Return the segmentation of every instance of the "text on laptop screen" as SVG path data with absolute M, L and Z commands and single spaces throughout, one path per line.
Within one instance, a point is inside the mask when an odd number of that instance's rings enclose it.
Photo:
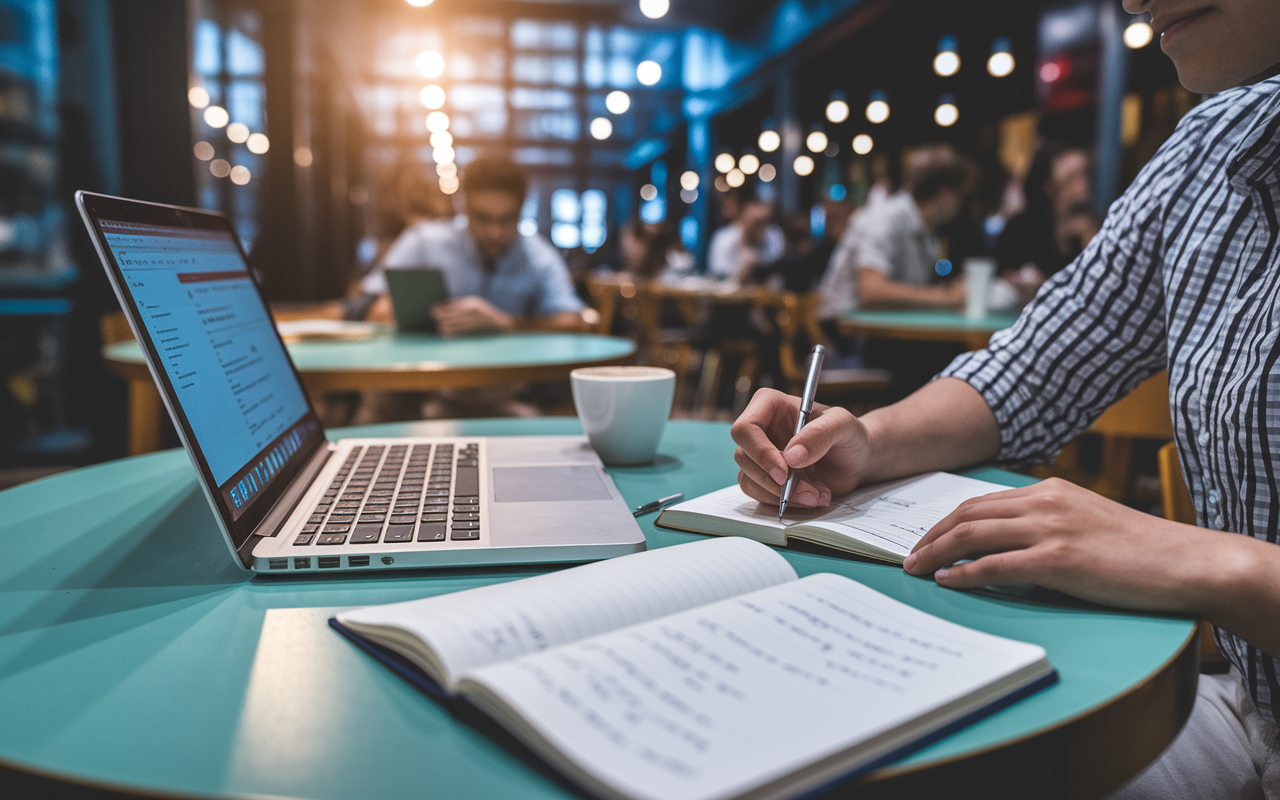
M 308 410 L 307 401 L 275 333 L 272 320 L 251 279 L 236 242 L 228 231 L 157 226 L 101 219 L 101 229 L 160 359 L 157 367 L 165 370 L 213 478 L 235 509 L 241 509 L 268 484 L 309 433 L 298 425 Z

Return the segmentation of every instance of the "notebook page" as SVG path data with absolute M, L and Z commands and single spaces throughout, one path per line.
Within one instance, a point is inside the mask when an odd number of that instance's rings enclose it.
M 920 612 L 848 579 L 830 574 L 819 574 L 509 662 L 484 667 L 465 677 L 464 688 L 477 682 L 522 716 L 543 738 L 592 777 L 624 796 L 670 800 L 703 800 L 732 796 L 775 780 L 1045 659 L 1042 648 L 974 631 Z
M 454 677 L 467 669 L 533 652 L 795 579 L 797 573 L 783 557 L 764 545 L 746 539 L 716 539 L 651 550 L 548 574 L 426 599 L 354 610 L 337 615 L 340 622 L 397 627 L 413 634 L 430 646 L 447 669 L 447 688 L 452 688 Z
M 931 528 L 968 499 L 1007 490 L 1006 486 L 947 473 L 936 472 L 901 480 L 868 486 L 836 499 L 823 513 L 812 518 L 811 524 L 870 544 L 905 558 L 919 541 Z

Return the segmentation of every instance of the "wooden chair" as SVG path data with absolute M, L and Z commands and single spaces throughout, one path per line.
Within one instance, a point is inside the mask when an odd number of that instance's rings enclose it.
M 795 394 L 802 392 L 808 365 L 807 353 L 814 343 L 822 343 L 825 339 L 818 325 L 817 312 L 819 298 L 816 293 L 771 292 L 760 295 L 758 303 L 770 316 L 777 331 L 779 343 L 779 363 L 787 392 Z M 892 376 L 887 370 L 867 368 L 823 368 L 818 388 L 818 397 L 824 401 L 847 399 L 850 394 L 872 392 L 886 389 L 892 384 Z
M 1161 486 L 1163 515 L 1166 519 L 1191 525 L 1197 524 L 1195 508 L 1181 469 L 1175 443 L 1170 441 L 1160 449 L 1157 455 Z M 1201 671 L 1207 673 L 1223 673 L 1229 669 L 1229 664 L 1217 647 L 1212 634 L 1212 629 L 1207 623 L 1201 622 Z
M 627 299 L 634 299 L 639 348 L 648 364 L 672 369 L 677 375 L 677 397 L 681 396 L 688 378 L 692 357 L 692 327 L 696 320 L 696 311 L 691 317 L 689 306 L 677 302 L 683 326 L 678 328 L 662 327 L 662 315 L 664 299 L 657 284 L 652 282 L 638 282 L 633 284 L 632 293 Z
M 592 275 L 587 282 L 587 291 L 590 303 L 598 315 L 593 331 L 602 335 L 609 335 L 613 332 L 617 313 L 621 305 L 627 301 L 633 300 L 636 294 L 636 286 L 629 276 L 621 275 Z
M 127 442 L 127 451 L 131 456 L 160 450 L 162 445 L 162 426 L 154 424 L 155 420 L 162 419 L 164 415 L 158 390 L 151 381 L 128 380 L 128 412 L 129 416 Z M 132 341 L 135 337 L 122 310 L 104 313 L 100 320 L 100 335 L 103 346 Z
M 1161 372 L 1138 385 L 1131 393 L 1108 408 L 1084 433 L 1100 435 L 1102 440 L 1102 469 L 1096 474 L 1086 473 L 1078 467 L 1078 445 L 1073 441 L 1052 465 L 1033 468 L 1032 473 L 1038 477 L 1061 477 L 1114 500 L 1124 500 L 1129 497 L 1132 481 L 1130 471 L 1134 441 L 1141 439 L 1168 441 L 1174 437 L 1168 399 L 1169 390 L 1167 373 Z

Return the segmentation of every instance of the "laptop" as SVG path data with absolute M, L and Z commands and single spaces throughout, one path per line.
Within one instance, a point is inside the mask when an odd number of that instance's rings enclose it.
M 230 222 L 219 213 L 77 192 L 76 203 L 232 554 L 245 569 L 267 574 L 597 560 L 643 550 L 646 541 L 629 509 L 585 437 L 464 437 L 327 439 L 269 313 Z
M 442 271 L 434 268 L 397 268 L 385 270 L 384 274 L 395 315 L 397 327 L 400 331 L 414 333 L 434 333 L 436 329 L 432 308 L 437 304 L 448 299 L 448 293 Z

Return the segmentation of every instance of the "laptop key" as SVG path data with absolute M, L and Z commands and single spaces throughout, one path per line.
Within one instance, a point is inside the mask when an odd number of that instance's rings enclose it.
M 444 513 L 448 511 L 448 505 L 436 504 L 434 505 L 426 505 L 422 507 L 421 512 L 424 514 L 431 514 Z
M 350 529 L 350 524 L 332 524 L 324 526 L 322 533 L 326 534 L 347 533 Z
M 357 521 L 360 524 L 365 524 L 380 523 L 384 521 L 387 516 L 384 514 L 364 514 L 359 517 Z
M 298 546 L 309 545 L 316 535 L 312 533 L 303 533 L 296 537 L 293 543 L 294 546 Z
M 455 507 L 460 506 L 478 506 L 478 497 L 474 496 L 467 497 L 463 496 L 456 496 L 453 498 Z
M 381 524 L 357 524 L 351 538 L 351 544 L 366 543 L 374 543 L 378 541 L 381 533 Z
M 415 514 L 404 516 L 391 516 L 389 522 L 393 525 L 412 525 L 415 521 Z
M 448 514 L 423 514 L 420 519 L 424 523 L 444 523 L 448 521 Z
M 419 527 L 417 540 L 420 542 L 429 542 L 444 541 L 446 534 L 446 525 L 442 523 L 421 524 Z
M 301 528 L 300 532 L 306 534 L 315 533 L 318 531 L 320 526 L 317 524 L 306 524 Z
M 452 533 L 450 538 L 455 541 L 478 540 L 479 536 L 479 530 L 460 530 L 455 528 Z
M 454 522 L 463 521 L 478 521 L 480 516 L 478 511 L 463 512 L 455 511 L 453 515 Z
M 471 521 L 460 521 L 455 518 L 452 524 L 452 528 L 454 531 L 465 530 L 478 530 L 480 526 L 479 520 Z
M 344 543 L 346 539 L 346 533 L 327 533 L 320 535 L 316 543 L 318 545 L 340 545 Z
M 383 538 L 383 543 L 404 542 L 413 542 L 414 525 L 410 524 L 408 525 L 389 525 L 386 534 Z

